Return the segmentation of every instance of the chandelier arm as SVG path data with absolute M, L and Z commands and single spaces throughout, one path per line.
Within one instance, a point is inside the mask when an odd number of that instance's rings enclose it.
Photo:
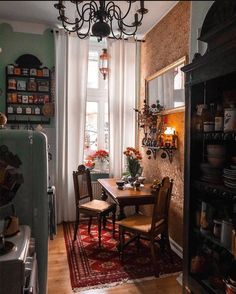
M 121 11 L 120 7 L 115 4 L 114 1 L 109 1 L 107 5 L 106 6 L 106 10 L 108 13 L 109 15 L 110 13 L 111 9 L 112 10 L 115 12 L 117 12 L 116 9 L 119 11 L 120 18 L 119 19 L 115 18 L 118 20 L 122 20 L 125 19 L 128 15 L 131 9 L 132 3 L 132 1 L 126 1 L 129 2 L 129 6 L 127 11 L 124 16 L 121 16 Z M 108 6 L 110 5 L 111 7 Z
M 70 32 L 75 32 L 76 30 L 71 29 L 67 28 L 67 27 L 63 21 L 62 23 L 63 27 L 67 32 L 72 33 Z
M 88 6 L 89 4 L 90 8 L 92 8 L 91 10 L 95 11 L 98 10 L 98 6 L 96 2 L 94 1 L 90 1 L 90 3 L 86 3 L 82 6 L 81 10 L 82 8 L 82 12 L 84 7 L 84 6 Z M 82 18 L 82 15 L 81 14 L 79 5 L 80 3 L 81 5 L 82 1 L 79 3 L 78 2 L 77 0 L 76 3 L 75 2 L 77 12 L 80 18 Z
M 90 9 L 90 7 L 85 8 L 83 7 L 82 15 L 82 19 L 86 22 L 90 22 L 90 21 L 94 20 L 95 17 L 94 16 L 95 11 L 92 9 Z M 91 12 L 89 12 L 89 19 L 86 19 L 85 16 L 86 12 L 88 11 L 91 10 Z
M 89 37 L 90 34 L 89 34 L 91 26 L 91 22 L 89 22 L 89 25 L 86 33 L 81 33 L 77 30 L 76 32 L 78 37 L 81 39 L 86 39 L 84 38 Z
M 119 36 L 118 38 L 114 33 L 112 23 L 112 21 L 110 21 L 111 32 L 113 37 L 118 40 L 122 38 L 122 35 L 123 31 L 121 30 L 120 29 Z
M 141 23 L 143 19 L 144 14 L 142 14 L 140 20 L 139 19 L 137 23 L 132 23 L 134 24 L 129 25 L 124 22 L 121 23 L 125 26 L 125 27 L 130 28 L 138 27 Z

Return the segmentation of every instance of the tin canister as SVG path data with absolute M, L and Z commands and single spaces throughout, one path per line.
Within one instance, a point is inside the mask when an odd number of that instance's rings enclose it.
M 226 248 L 231 249 L 232 241 L 232 231 L 233 227 L 232 223 L 224 220 L 222 221 L 221 236 L 221 242 Z
M 226 108 L 224 111 L 224 132 L 232 132 L 236 131 L 236 108 Z

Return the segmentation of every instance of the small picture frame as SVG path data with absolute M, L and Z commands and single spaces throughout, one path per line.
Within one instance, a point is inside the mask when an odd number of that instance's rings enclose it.
M 17 101 L 18 103 L 22 103 L 22 95 L 18 94 L 17 97 Z
M 33 102 L 34 104 L 38 104 L 39 103 L 39 99 L 38 95 L 33 95 Z
M 34 110 L 35 115 L 40 115 L 41 113 L 39 106 L 38 108 L 37 106 Z
M 12 106 L 8 106 L 7 110 L 8 114 L 13 114 L 14 110 Z
M 42 69 L 38 69 L 37 72 L 37 76 L 39 77 L 43 77 L 43 70 Z
M 35 68 L 31 68 L 30 71 L 30 76 L 37 76 L 37 69 Z
M 44 95 L 44 104 L 48 103 L 49 101 L 49 95 Z
M 28 114 L 32 114 L 32 109 L 29 107 L 28 107 L 25 109 L 25 113 Z
M 17 90 L 25 91 L 26 89 L 26 81 L 24 80 L 18 80 L 17 83 Z
M 33 95 L 29 95 L 28 98 L 28 103 L 34 103 L 34 99 Z
M 12 93 L 7 93 L 7 103 L 12 103 Z
M 18 106 L 16 109 L 16 113 L 18 114 L 22 114 L 23 112 L 22 107 Z
M 43 76 L 45 77 L 49 77 L 49 70 L 46 66 L 44 69 L 43 67 Z
M 21 73 L 22 75 L 27 76 L 29 75 L 29 68 L 22 68 Z
M 22 95 L 22 103 L 27 104 L 28 102 L 28 95 Z
M 17 93 L 12 93 L 11 98 L 12 103 L 17 103 Z
M 15 79 L 8 79 L 8 89 L 12 90 L 16 90 L 16 87 L 17 83 Z
M 44 95 L 39 95 L 38 98 L 38 103 L 43 104 L 44 102 Z
M 38 91 L 47 92 L 49 91 L 49 82 L 47 81 L 39 81 L 38 84 Z
M 15 67 L 14 70 L 14 75 L 21 75 L 21 69 L 17 67 Z
M 29 79 L 29 80 L 27 84 L 27 90 L 30 91 L 36 91 L 37 89 L 37 84 L 34 78 L 33 78 Z
M 14 73 L 14 65 L 10 64 L 8 65 L 7 66 L 7 74 L 9 75 L 13 75 Z

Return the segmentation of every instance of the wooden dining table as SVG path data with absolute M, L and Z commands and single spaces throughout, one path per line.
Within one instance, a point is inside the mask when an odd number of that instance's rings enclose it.
M 153 204 L 154 202 L 154 198 L 151 192 L 151 184 L 147 183 L 143 186 L 138 189 L 134 189 L 133 187 L 126 185 L 123 190 L 119 189 L 116 183 L 117 179 L 113 178 L 106 178 L 104 179 L 98 179 L 98 182 L 101 184 L 102 188 L 102 197 L 101 195 L 102 200 L 107 200 L 108 196 L 109 195 L 119 206 L 120 210 L 118 216 L 118 220 L 125 218 L 124 207 L 127 206 L 135 206 L 136 212 L 138 212 L 139 206 L 140 205 Z

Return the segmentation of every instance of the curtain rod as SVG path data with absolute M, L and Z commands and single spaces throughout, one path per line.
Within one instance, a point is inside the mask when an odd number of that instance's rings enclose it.
M 106 38 L 118 40 L 114 37 L 109 36 Z M 145 40 L 136 40 L 134 41 L 141 42 L 145 42 Z M 128 41 L 129 39 L 128 38 L 124 38 L 123 40 Z M 98 36 L 90 35 L 90 37 L 96 37 Z M 57 33 L 60 31 L 56 30 L 54 31 Z M 53 30 L 51 30 L 51 33 L 53 33 Z M 70 32 L 69 33 L 70 35 Z

